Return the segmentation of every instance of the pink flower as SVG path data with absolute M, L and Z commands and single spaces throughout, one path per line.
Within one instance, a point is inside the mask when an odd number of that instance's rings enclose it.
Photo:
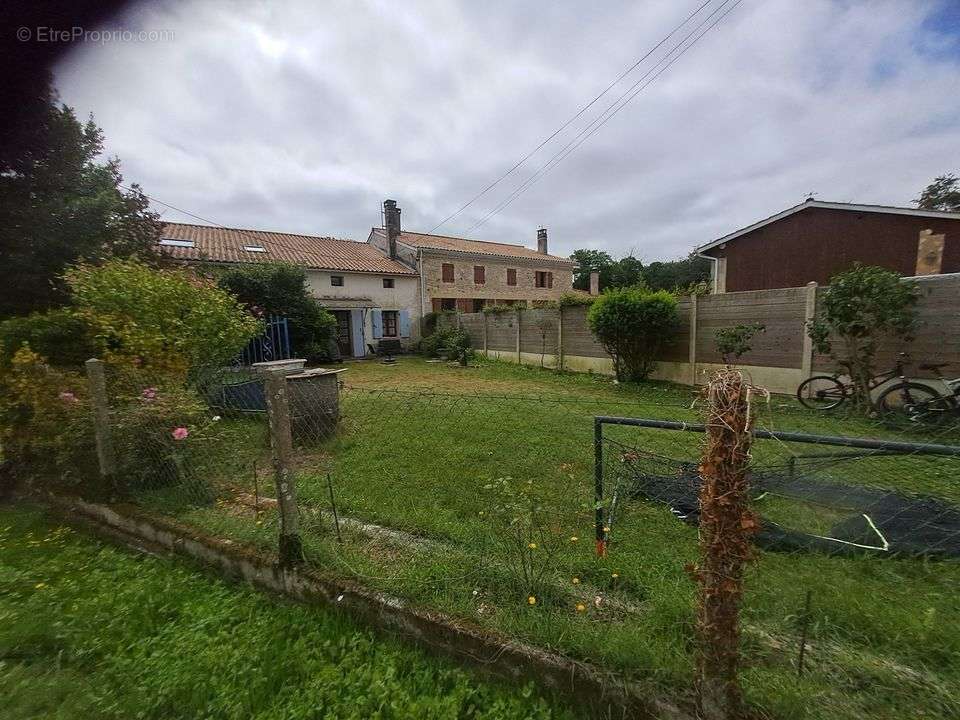
M 152 387 L 148 387 L 142 391 L 141 395 L 144 400 L 149 402 L 154 400 L 157 396 L 157 392 L 156 388 Z
M 68 404 L 77 402 L 77 399 L 74 393 L 70 391 L 64 391 L 59 393 L 59 399 L 65 403 L 69 403 Z
M 187 438 L 189 434 L 188 428 L 184 427 L 176 427 L 172 432 L 172 437 L 176 440 L 182 440 Z

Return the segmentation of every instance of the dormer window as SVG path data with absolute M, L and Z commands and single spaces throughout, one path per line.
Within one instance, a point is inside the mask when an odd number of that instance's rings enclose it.
M 243 249 L 248 252 L 263 253 L 267 252 L 266 248 L 262 246 L 256 245 L 244 245 Z
M 191 240 L 185 240 L 169 238 L 161 238 L 158 244 L 162 246 L 189 248 L 195 248 L 195 242 Z

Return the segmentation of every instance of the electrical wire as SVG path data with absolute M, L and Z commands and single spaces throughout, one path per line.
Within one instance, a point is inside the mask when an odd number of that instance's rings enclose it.
M 632 65 L 624 71 L 611 83 L 588 103 L 582 107 L 562 125 L 502 175 L 488 185 L 457 210 L 442 220 L 427 233 L 432 234 L 439 228 L 460 214 L 519 168 L 536 153 L 579 118 L 622 80 L 665 43 L 713 0 L 706 0 Z
M 642 77 L 567 144 L 517 188 L 503 201 L 481 219 L 468 228 L 467 233 L 481 226 L 511 203 L 591 137 L 604 125 L 681 57 L 740 4 L 743 0 L 736 0 L 700 34 L 662 67 L 654 72 L 656 65 Z M 658 63 L 662 63 L 705 25 L 730 0 L 724 0 L 706 19 L 671 49 Z

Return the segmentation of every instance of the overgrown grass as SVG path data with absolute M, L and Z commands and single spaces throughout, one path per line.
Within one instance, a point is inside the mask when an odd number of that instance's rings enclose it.
M 600 414 L 698 421 L 693 390 L 664 383 L 613 385 L 608 378 L 558 373 L 498 363 L 462 368 L 407 358 L 392 366 L 369 362 L 349 364 L 338 436 L 301 449 L 298 488 L 307 553 L 314 563 L 418 602 L 610 667 L 672 695 L 688 695 L 693 675 L 693 585 L 682 568 L 696 559 L 696 530 L 677 521 L 665 507 L 634 500 L 619 517 L 610 557 L 599 561 L 592 552 L 593 416 Z M 910 559 L 838 558 L 816 554 L 761 552 L 749 573 L 744 613 L 745 686 L 749 700 L 760 709 L 783 718 L 851 718 L 954 717 L 960 715 L 959 569 L 956 563 Z M 838 464 L 829 472 L 850 482 L 934 494 L 960 504 L 955 460 L 876 457 Z M 517 551 L 508 540 L 515 509 L 505 513 L 487 488 L 503 478 L 537 497 L 544 536 L 529 553 L 533 562 L 550 562 L 542 582 L 532 587 L 511 570 Z M 223 534 L 272 547 L 276 538 L 275 513 L 237 504 L 234 490 L 251 491 L 252 474 L 233 478 L 219 505 L 183 511 L 183 517 Z M 863 418 L 813 414 L 786 397 L 756 401 L 759 425 L 775 429 L 875 437 L 906 437 Z M 609 437 L 675 459 L 696 460 L 701 439 L 697 434 L 614 427 Z M 342 546 L 336 542 L 329 516 L 328 472 L 341 514 L 405 531 L 429 544 L 379 539 L 345 526 Z M 823 530 L 835 519 L 803 505 L 771 497 L 770 508 L 781 518 L 810 520 L 809 530 Z M 806 674 L 797 677 L 798 618 L 808 589 L 814 596 Z M 770 467 L 812 448 L 763 440 L 755 445 L 756 461 Z M 267 452 L 256 420 L 235 421 L 251 441 L 233 451 L 250 457 Z M 260 491 L 270 490 L 269 475 L 260 476 Z
M 325 609 L 295 605 L 208 578 L 175 561 L 134 555 L 101 544 L 58 523 L 47 521 L 35 509 L 0 507 L 0 715 L 7 720 L 34 718 L 185 718 L 263 718 L 450 718 L 572 718 L 562 706 L 548 703 L 531 688 L 478 681 L 465 672 L 390 639 L 380 637 Z

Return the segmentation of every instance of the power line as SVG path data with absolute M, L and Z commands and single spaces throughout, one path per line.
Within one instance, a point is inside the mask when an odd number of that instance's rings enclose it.
M 504 200 L 486 215 L 467 229 L 467 233 L 481 226 L 510 204 L 587 140 L 640 93 L 645 89 L 739 5 L 743 0 L 736 0 L 699 35 L 666 64 L 654 73 L 656 65 L 635 83 L 566 145 L 557 152 Z M 705 20 L 671 49 L 657 64 L 662 63 L 705 25 L 729 0 L 724 0 Z M 649 77 L 648 82 L 642 82 Z
M 713 0 L 706 0 L 691 13 L 667 35 L 663 38 L 632 65 L 622 73 L 600 93 L 580 109 L 562 125 L 519 161 L 502 175 L 488 185 L 466 203 L 453 213 L 442 220 L 429 231 L 430 234 L 457 216 L 519 168 L 529 159 L 548 143 L 579 118 L 608 92 L 672 37 L 677 32 Z

